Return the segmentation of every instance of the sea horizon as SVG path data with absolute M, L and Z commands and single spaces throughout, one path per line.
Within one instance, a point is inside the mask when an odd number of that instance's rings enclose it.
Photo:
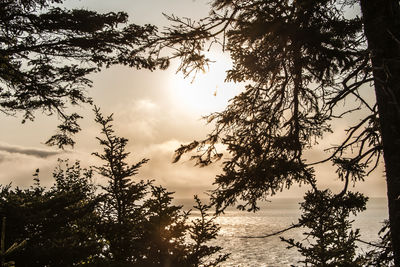
M 228 260 L 221 265 L 224 267 L 274 267 L 295 265 L 303 258 L 295 248 L 287 249 L 287 244 L 280 240 L 280 236 L 287 238 L 293 238 L 299 241 L 305 242 L 305 237 L 302 233 L 308 229 L 304 228 L 297 228 L 287 231 L 282 234 L 264 238 L 261 237 L 284 229 L 296 223 L 301 214 L 299 209 L 300 203 L 304 199 L 296 197 L 290 198 L 287 197 L 283 198 L 275 198 L 270 202 L 260 202 L 260 211 L 254 212 L 240 211 L 233 207 L 226 208 L 225 212 L 216 218 L 216 222 L 221 227 L 218 238 L 211 243 L 223 247 L 223 252 L 231 254 Z M 371 197 L 367 203 L 367 209 L 356 216 L 350 216 L 350 220 L 354 220 L 353 229 L 360 229 L 361 240 L 368 242 L 373 242 L 378 240 L 378 233 L 382 226 L 382 222 L 388 217 L 386 197 Z M 180 198 L 182 199 L 175 199 L 174 203 L 184 205 L 184 209 L 188 210 L 194 202 L 190 199 Z M 364 253 L 369 249 L 368 245 L 358 242 L 358 253 Z M 196 218 L 196 213 L 193 211 L 192 218 Z M 210 210 L 211 215 L 215 210 Z

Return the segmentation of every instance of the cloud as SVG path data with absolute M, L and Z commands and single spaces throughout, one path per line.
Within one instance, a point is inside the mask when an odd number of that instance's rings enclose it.
M 0 143 L 0 151 L 15 154 L 13 153 L 26 155 L 41 158 L 48 158 L 48 157 L 60 154 L 62 152 L 52 150 L 35 148 L 28 147 L 24 147 L 2 143 Z M 4 160 L 4 156 L 0 158 L 1 162 L 3 158 Z
M 0 183 L 2 185 L 11 183 L 15 186 L 20 186 L 25 187 L 31 185 L 33 180 L 32 174 L 34 173 L 36 169 L 40 169 L 40 178 L 44 186 L 48 186 L 52 184 L 52 171 L 57 164 L 57 158 L 63 158 L 67 156 L 73 156 L 73 153 L 66 151 L 56 151 L 48 149 L 37 148 L 20 146 L 8 144 L 4 142 L 0 142 Z
M 42 158 L 28 155 L 24 154 L 15 153 L 11 153 L 0 151 L 0 169 L 2 170 L 0 173 L 0 183 L 2 185 L 11 183 L 15 186 L 20 186 L 25 187 L 31 185 L 33 180 L 32 174 L 34 173 L 36 169 L 40 169 L 41 179 L 44 183 L 44 185 L 48 185 L 51 175 L 51 171 L 57 163 L 56 159 Z
M 168 141 L 151 145 L 147 147 L 138 149 L 136 151 L 132 150 L 135 155 L 132 162 L 138 161 L 141 157 L 145 157 L 151 160 L 141 168 L 137 177 L 139 179 L 148 179 L 155 180 L 155 184 L 165 186 L 168 191 L 176 192 L 173 197 L 180 198 L 192 198 L 194 194 L 203 196 L 206 191 L 215 188 L 212 184 L 217 173 L 220 173 L 221 162 L 218 162 L 207 167 L 201 168 L 193 166 L 195 162 L 188 160 L 189 156 L 185 157 L 177 163 L 172 163 L 173 156 L 175 148 L 178 148 L 181 142 L 176 140 L 170 140 Z

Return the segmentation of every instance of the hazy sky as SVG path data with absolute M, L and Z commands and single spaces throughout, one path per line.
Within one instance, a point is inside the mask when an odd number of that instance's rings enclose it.
M 204 137 L 212 127 L 205 124 L 201 117 L 211 112 L 223 109 L 229 99 L 242 90 L 243 84 L 224 84 L 225 71 L 230 65 L 229 56 L 216 51 L 209 54 L 216 62 L 206 74 L 200 74 L 193 83 L 176 72 L 177 61 L 166 71 L 157 71 L 137 70 L 119 66 L 104 70 L 90 77 L 94 81 L 93 88 L 88 89 L 89 94 L 105 115 L 114 113 L 115 134 L 129 138 L 128 150 L 132 152 L 132 164 L 145 157 L 150 159 L 149 163 L 141 169 L 137 177 L 143 179 L 155 179 L 157 183 L 167 186 L 169 190 L 176 191 L 176 197 L 190 197 L 194 194 L 200 194 L 205 190 L 210 188 L 215 176 L 220 171 L 220 163 L 204 168 L 193 167 L 193 162 L 186 159 L 176 164 L 172 164 L 173 151 L 182 144 Z M 40 168 L 43 184 L 49 184 L 52 170 L 57 163 L 57 158 L 80 159 L 85 167 L 99 163 L 90 153 L 101 149 L 94 138 L 99 135 L 99 128 L 94 122 L 90 106 L 84 106 L 77 110 L 86 117 L 81 121 L 82 131 L 76 136 L 77 144 L 73 151 L 58 151 L 43 144 L 45 140 L 55 132 L 58 118 L 50 118 L 38 114 L 36 121 L 20 125 L 21 118 L 12 118 L 1 115 L 2 129 L 0 136 L 0 184 L 7 184 L 11 182 L 15 185 L 26 186 L 32 184 L 32 175 L 36 168 Z M 207 0 L 115 0 L 111 1 L 99 0 L 71 0 L 66 2 L 67 7 L 82 7 L 102 12 L 122 10 L 129 13 L 131 21 L 138 24 L 151 23 L 161 27 L 168 23 L 161 13 L 200 18 L 208 14 Z M 385 196 L 386 192 L 382 168 L 357 188 L 371 196 Z M 321 181 L 321 185 L 330 186 L 338 190 L 340 186 L 333 169 L 329 165 L 318 168 L 318 176 Z M 322 143 L 333 144 L 344 136 L 343 125 L 337 125 L 335 133 L 325 139 Z M 281 196 L 296 196 L 308 188 L 294 186 L 294 190 L 283 192 Z M 316 159 L 325 156 L 320 148 L 309 152 L 310 158 Z M 97 182 L 104 181 L 98 176 Z

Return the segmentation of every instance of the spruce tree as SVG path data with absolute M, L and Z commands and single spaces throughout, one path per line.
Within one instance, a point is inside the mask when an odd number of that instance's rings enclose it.
M 200 200 L 197 194 L 194 198 L 196 204 L 193 206 L 195 214 L 198 217 L 190 222 L 189 229 L 190 237 L 192 241 L 190 245 L 190 252 L 187 266 L 197 267 L 201 266 L 205 266 L 209 267 L 213 266 L 217 266 L 228 259 L 229 254 L 221 253 L 222 247 L 210 245 L 209 242 L 217 238 L 220 227 L 213 221 L 217 218 L 208 214 L 213 205 L 203 204 Z
M 384 220 L 382 228 L 379 232 L 379 238 L 378 242 L 369 243 L 373 248 L 368 251 L 365 256 L 368 263 L 372 266 L 376 266 L 381 267 L 385 266 L 390 267 L 394 266 L 394 251 L 393 253 L 391 234 L 389 226 L 389 220 Z
M 172 192 L 169 192 L 161 186 L 151 186 L 151 195 L 145 202 L 143 206 L 146 211 L 146 222 L 144 223 L 143 248 L 143 252 L 144 257 L 139 261 L 139 266 L 186 266 L 185 259 L 187 252 L 187 245 L 185 239 L 187 232 L 187 228 L 188 213 L 182 211 L 182 206 L 172 205 Z
M 216 237 L 218 229 L 214 222 L 214 218 L 206 219 L 205 211 L 210 207 L 202 205 L 198 199 L 195 208 L 201 210 L 201 222 L 196 221 L 191 224 L 188 218 L 190 211 L 183 211 L 181 206 L 172 204 L 172 192 L 161 186 L 155 186 L 152 181 L 132 180 L 138 172 L 140 167 L 149 160 L 144 159 L 133 165 L 127 163 L 129 153 L 125 149 L 128 139 L 121 137 L 117 137 L 114 133 L 112 122 L 112 115 L 105 117 L 101 114 L 99 108 L 95 107 L 96 121 L 102 128 L 103 138 L 97 138 L 103 148 L 103 153 L 92 153 L 105 163 L 100 167 L 94 167 L 100 175 L 108 179 L 108 185 L 102 187 L 104 191 L 100 208 L 101 221 L 97 226 L 99 235 L 103 237 L 107 245 L 102 253 L 107 258 L 103 263 L 107 266 L 174 266 L 178 267 L 199 266 L 217 266 L 226 259 L 227 255 L 217 255 L 215 260 L 208 261 L 207 258 L 219 252 L 222 248 L 215 246 L 210 246 L 206 243 Z
M 143 230 L 141 229 L 144 219 L 144 213 L 139 201 L 142 201 L 147 192 L 147 188 L 150 183 L 142 180 L 135 182 L 131 179 L 138 173 L 139 168 L 149 160 L 143 159 L 135 164 L 129 165 L 126 161 L 130 153 L 125 151 L 125 148 L 128 140 L 122 137 L 118 137 L 114 135 L 111 122 L 113 121 L 112 115 L 105 117 L 101 114 L 99 108 L 95 107 L 94 111 L 96 116 L 95 121 L 102 127 L 101 132 L 104 138 L 96 137 L 103 148 L 103 153 L 92 153 L 105 163 L 99 167 L 94 167 L 100 175 L 108 179 L 108 184 L 102 188 L 105 192 L 103 204 L 101 210 L 102 221 L 100 225 L 100 231 L 109 245 L 109 254 L 106 256 L 115 263 L 131 263 L 137 260 L 138 251 L 142 245 L 139 241 Z
M 182 206 L 172 204 L 172 193 L 161 186 L 154 186 L 152 181 L 132 181 L 140 167 L 149 160 L 144 159 L 133 165 L 127 164 L 129 153 L 124 150 L 128 140 L 115 135 L 112 126 L 112 115 L 104 118 L 96 106 L 96 122 L 101 125 L 104 138 L 97 138 L 103 148 L 103 153 L 92 153 L 104 161 L 104 165 L 94 167 L 97 172 L 107 179 L 107 185 L 95 186 L 92 181 L 93 169 L 82 168 L 79 161 L 71 164 L 66 160 L 59 160 L 59 166 L 53 171 L 54 185 L 48 189 L 42 186 L 39 177 L 39 169 L 34 173 L 34 184 L 27 189 L 13 188 L 9 185 L 0 187 L 0 216 L 7 217 L 8 223 L 6 234 L 7 239 L 3 247 L 12 248 L 2 254 L 3 261 L 15 260 L 16 266 L 166 266 L 217 266 L 226 259 L 227 255 L 219 254 L 221 247 L 211 246 L 207 243 L 215 238 L 219 229 L 214 222 L 214 217 L 208 218 L 206 211 L 211 207 L 203 204 L 196 198 L 197 205 L 193 208 L 200 210 L 200 220 L 190 221 L 190 211 L 184 211 Z M 25 245 L 18 250 L 14 250 L 20 242 Z
M 393 0 L 360 0 L 364 24 L 365 34 L 368 40 L 368 47 L 370 54 L 373 71 L 375 92 L 376 96 L 380 130 L 382 141 L 386 175 L 389 215 L 389 224 L 391 235 L 395 264 L 400 267 L 400 160 L 400 65 L 399 61 L 400 57 L 400 6 L 399 1 Z

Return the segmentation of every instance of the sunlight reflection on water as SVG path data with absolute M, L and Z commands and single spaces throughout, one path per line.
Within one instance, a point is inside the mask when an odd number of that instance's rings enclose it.
M 230 258 L 221 266 L 233 267 L 291 266 L 291 264 L 295 266 L 302 256 L 294 249 L 286 249 L 287 245 L 280 240 L 279 236 L 274 236 L 266 238 L 243 238 L 246 236 L 259 236 L 275 232 L 283 229 L 296 222 L 300 214 L 298 202 L 302 199 L 276 199 L 271 203 L 266 203 L 261 206 L 261 211 L 254 213 L 243 212 L 232 209 L 228 209 L 225 214 L 217 218 L 217 222 L 221 228 L 218 239 L 212 243 L 223 247 L 226 253 L 231 253 Z M 355 221 L 353 228 L 360 228 L 361 237 L 365 241 L 373 241 L 377 240 L 378 232 L 381 227 L 381 223 L 387 216 L 387 210 L 386 199 L 380 198 L 371 198 L 367 205 L 367 210 L 356 217 L 352 217 Z M 294 229 L 282 234 L 286 238 L 293 238 L 300 241 L 304 239 L 302 233 L 304 229 Z M 368 247 L 359 243 L 360 247 L 359 251 L 365 251 Z

